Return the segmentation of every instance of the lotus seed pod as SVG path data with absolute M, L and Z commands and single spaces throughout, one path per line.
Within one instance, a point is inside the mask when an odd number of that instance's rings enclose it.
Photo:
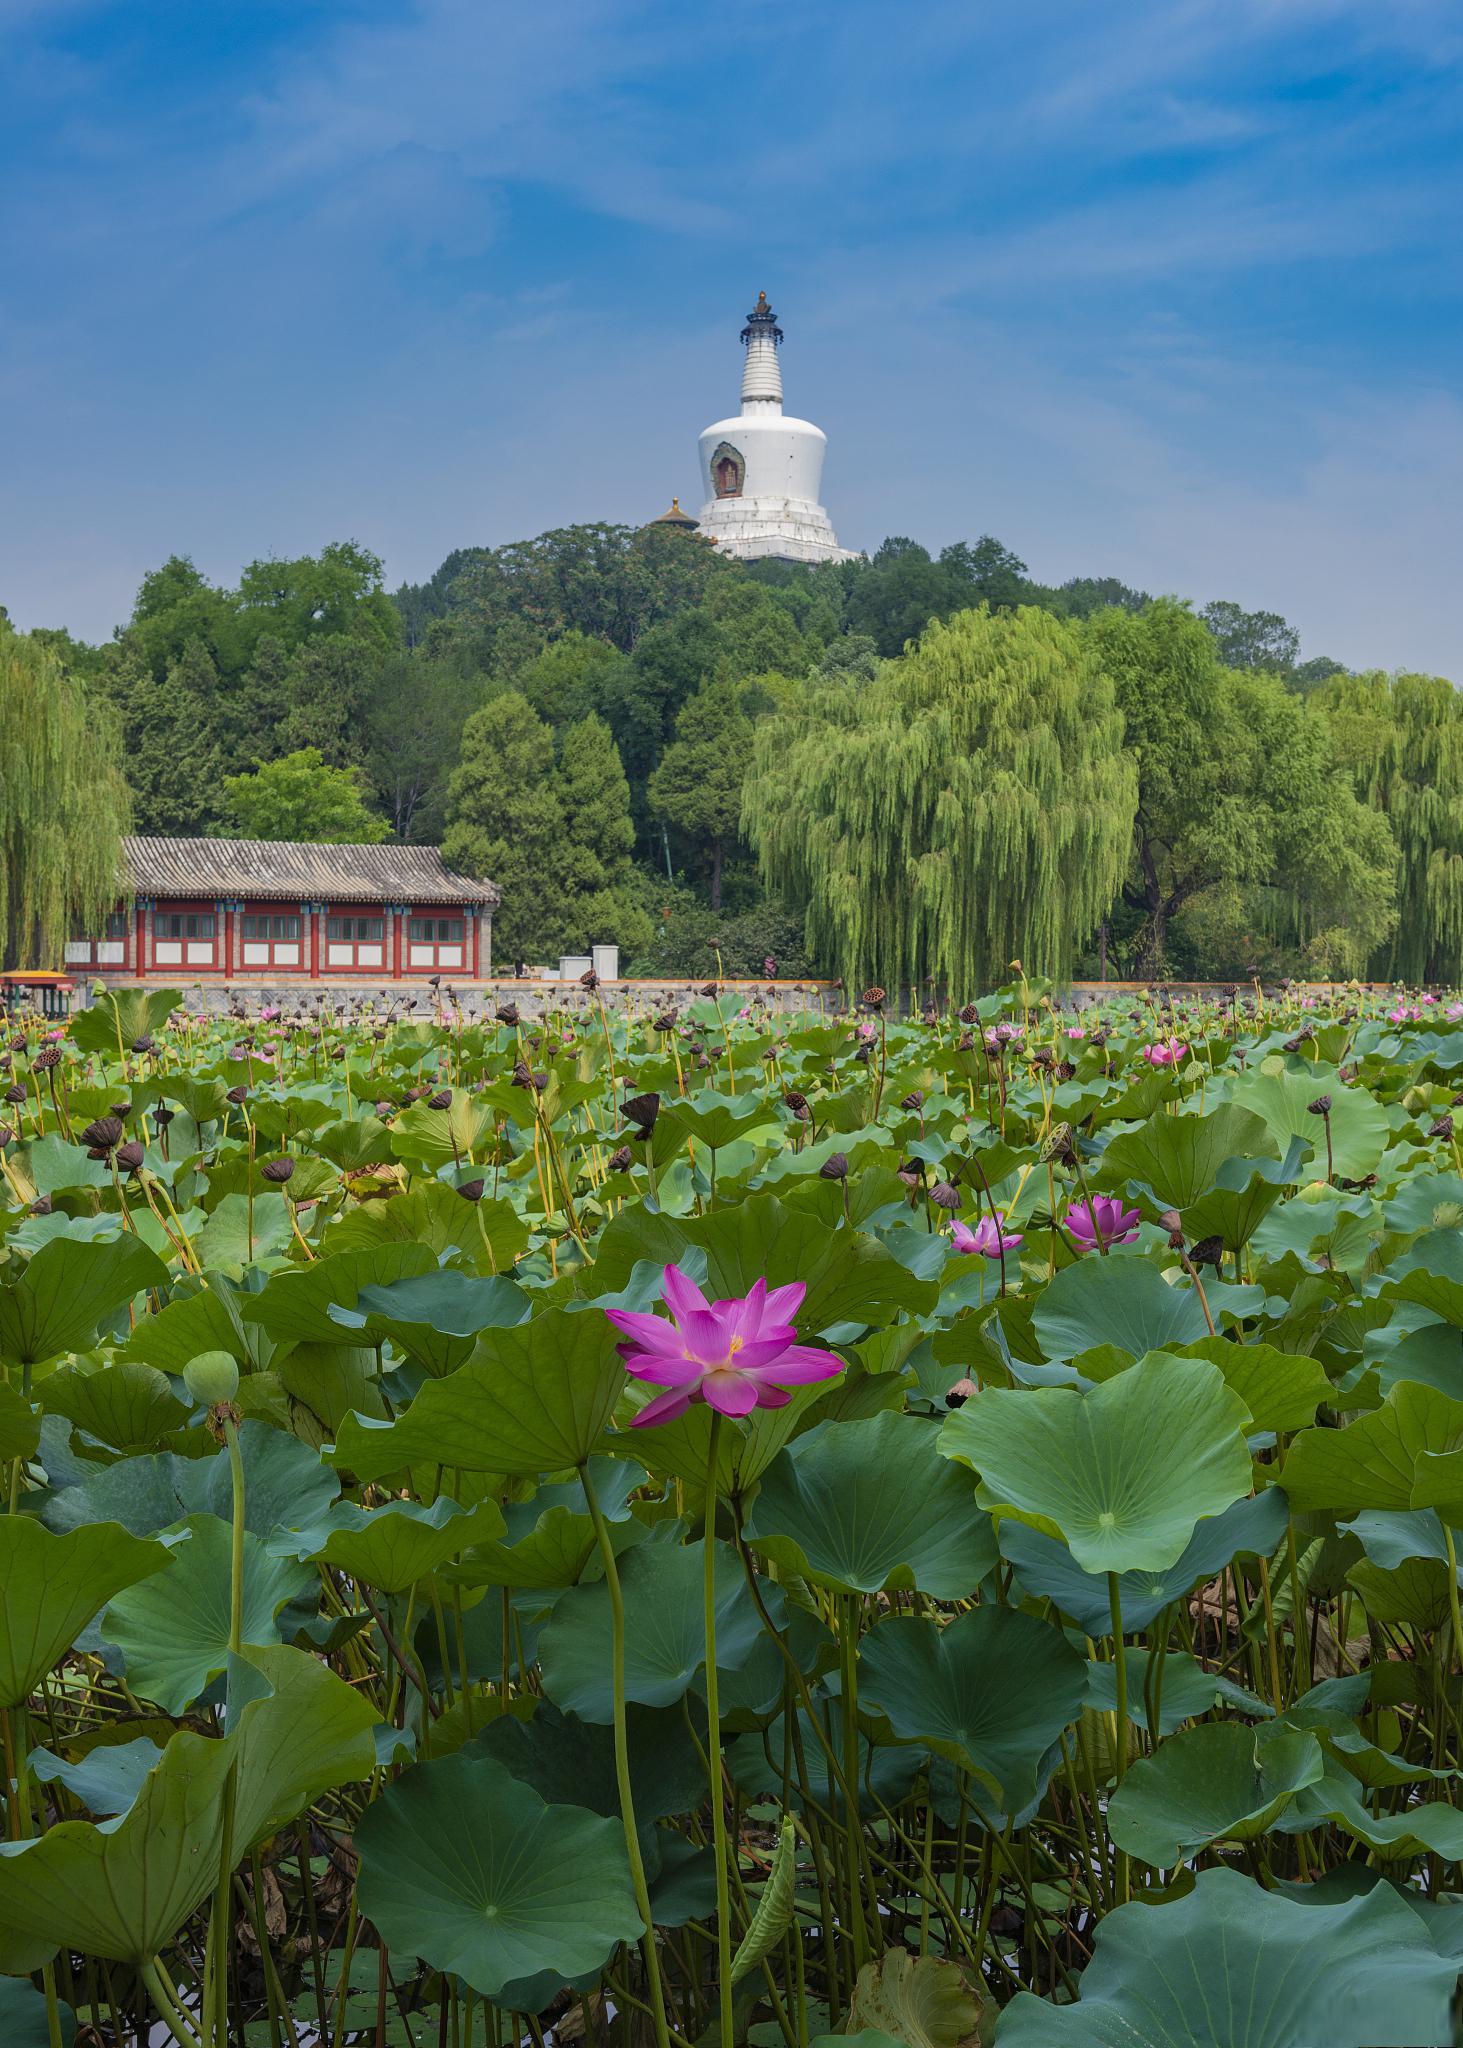
M 212 1406 L 232 1400 L 238 1389 L 239 1373 L 237 1364 L 230 1354 L 220 1349 L 199 1354 L 188 1363 L 183 1372 L 185 1386 L 195 1401 Z

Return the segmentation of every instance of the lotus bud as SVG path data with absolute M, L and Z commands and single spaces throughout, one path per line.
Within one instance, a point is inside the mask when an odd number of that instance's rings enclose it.
M 945 1401 L 947 1408 L 955 1409 L 964 1405 L 967 1400 L 979 1392 L 978 1384 L 966 1376 L 952 1385 L 946 1392 Z
M 184 1368 L 182 1377 L 189 1393 L 196 1402 L 211 1407 L 232 1401 L 237 1393 L 239 1381 L 238 1365 L 230 1354 L 220 1349 L 197 1354 Z

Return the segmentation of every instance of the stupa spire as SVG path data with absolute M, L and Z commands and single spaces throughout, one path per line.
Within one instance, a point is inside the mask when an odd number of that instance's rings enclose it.
M 764 291 L 759 291 L 757 303 L 748 316 L 740 337 L 746 350 L 741 392 L 742 414 L 781 413 L 783 394 L 777 349 L 784 338 Z

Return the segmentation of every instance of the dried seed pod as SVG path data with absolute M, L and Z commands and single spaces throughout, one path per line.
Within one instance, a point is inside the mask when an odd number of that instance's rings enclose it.
M 114 1114 L 90 1122 L 79 1134 L 79 1142 L 91 1148 L 96 1155 L 106 1157 L 121 1141 L 124 1134 L 124 1127 L 120 1118 Z
M 430 1095 L 427 1099 L 427 1105 L 431 1110 L 444 1111 L 451 1109 L 453 1096 L 451 1089 L 444 1089 Z
M 116 1166 L 122 1171 L 132 1173 L 138 1170 L 144 1163 L 145 1153 L 143 1145 L 139 1141 L 131 1140 L 119 1146 L 114 1154 Z
M 610 1154 L 608 1160 L 608 1166 L 611 1171 L 620 1172 L 628 1171 L 632 1164 L 632 1155 L 628 1145 L 621 1145 Z
M 653 1130 L 658 1116 L 661 1098 L 658 1093 L 647 1093 L 624 1100 L 621 1110 L 627 1121 L 636 1126 L 644 1136 L 648 1137 Z
M 840 1182 L 846 1180 L 849 1168 L 848 1156 L 841 1152 L 836 1152 L 820 1167 L 820 1178 Z
M 271 1184 L 282 1186 L 290 1180 L 295 1170 L 295 1162 L 291 1157 L 283 1156 L 266 1162 L 260 1167 L 261 1177 Z
M 959 1190 L 950 1181 L 941 1181 L 934 1184 L 929 1191 L 931 1201 L 937 1206 L 950 1212 L 958 1211 L 961 1201 Z
M 457 1185 L 456 1191 L 460 1197 L 467 1201 L 476 1203 L 483 1198 L 486 1181 L 482 1178 L 475 1178 Z

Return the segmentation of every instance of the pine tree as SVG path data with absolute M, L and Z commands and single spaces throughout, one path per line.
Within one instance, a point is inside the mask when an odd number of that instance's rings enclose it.
M 705 685 L 683 706 L 676 719 L 676 740 L 667 748 L 649 783 L 650 804 L 656 813 L 704 848 L 709 864 L 709 894 L 712 910 L 720 910 L 724 852 L 735 835 L 741 807 L 742 790 L 750 757 L 753 727 L 740 708 L 736 687 L 724 681 Z
M 1032 608 L 996 615 L 983 606 L 931 627 L 920 642 L 863 686 L 809 683 L 801 705 L 758 726 L 742 815 L 767 884 L 806 908 L 809 949 L 837 966 L 853 986 L 868 978 L 893 986 L 934 974 L 962 997 L 1005 977 L 1014 958 L 1033 972 L 1068 977 L 1075 949 L 1110 905 L 1128 856 L 1137 788 L 1111 686 L 1076 628 Z
M 560 866 L 565 824 L 551 732 L 520 693 L 507 690 L 472 716 L 464 727 L 460 762 L 449 784 L 448 821 L 442 852 L 449 869 L 492 880 L 501 891 L 501 906 L 495 915 L 494 942 L 500 960 L 529 959 L 547 952 L 556 921 L 555 882 Z
M 76 931 L 100 929 L 100 919 L 117 901 L 121 869 L 121 835 L 130 827 L 128 791 L 120 769 L 120 736 L 110 709 L 65 672 L 54 651 L 0 624 L 0 896 L 0 961 L 28 965 L 60 965 L 67 939 Z
M 201 641 L 192 638 L 161 679 L 144 670 L 123 698 L 127 774 L 134 796 L 138 831 L 146 834 L 187 835 L 202 832 L 218 822 L 221 780 L 227 764 L 218 736 L 220 681 L 212 658 Z

